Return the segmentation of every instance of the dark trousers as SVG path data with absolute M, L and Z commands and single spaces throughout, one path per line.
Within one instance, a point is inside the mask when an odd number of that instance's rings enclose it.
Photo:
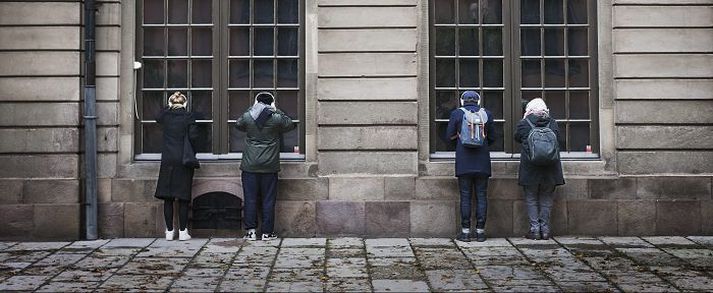
M 550 233 L 550 216 L 554 197 L 555 185 L 546 185 L 541 184 L 537 185 L 524 186 L 524 189 L 528 215 L 530 226 L 530 231 L 535 232 Z
M 470 228 L 471 224 L 472 198 L 473 190 L 475 190 L 476 198 L 476 229 L 484 229 L 485 227 L 487 212 L 487 195 L 488 177 L 479 175 L 460 175 L 458 179 L 460 194 L 461 224 L 461 228 Z
M 243 171 L 241 175 L 244 195 L 244 221 L 246 229 L 255 229 L 257 226 L 257 218 L 258 198 L 262 198 L 262 214 L 261 233 L 272 233 L 274 229 L 275 208 L 277 189 L 278 173 L 253 173 Z

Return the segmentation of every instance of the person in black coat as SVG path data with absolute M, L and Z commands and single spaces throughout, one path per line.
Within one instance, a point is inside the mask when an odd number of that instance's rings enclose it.
M 542 99 L 537 98 L 530 101 L 526 107 L 524 117 L 516 126 L 515 140 L 522 145 L 520 159 L 518 182 L 523 187 L 526 200 L 529 223 L 529 233 L 525 236 L 529 239 L 549 239 L 551 235 L 550 218 L 551 209 L 553 204 L 553 196 L 556 186 L 565 184 L 561 163 L 558 156 L 556 161 L 549 165 L 541 166 L 531 163 L 527 153 L 529 149 L 528 142 L 528 137 L 532 129 L 530 123 L 537 127 L 549 127 L 559 139 L 560 134 L 557 121 L 549 115 L 549 110 Z
M 465 112 L 460 108 L 451 111 L 445 141 L 456 141 L 455 174 L 458 178 L 460 197 L 461 223 L 461 233 L 457 236 L 457 240 L 470 241 L 471 237 L 470 229 L 471 221 L 472 194 L 474 188 L 477 199 L 476 206 L 476 240 L 480 242 L 485 241 L 485 227 L 487 212 L 487 187 L 489 178 L 491 174 L 491 164 L 489 148 L 495 141 L 494 136 L 495 130 L 491 112 L 483 108 L 485 114 L 485 136 L 488 143 L 476 148 L 469 148 L 464 146 L 459 138 L 459 132 Z M 461 106 L 467 111 L 478 113 L 481 109 L 480 105 L 481 97 L 476 91 L 464 91 L 461 96 Z
M 169 107 L 162 110 L 156 120 L 163 130 L 163 141 L 161 157 L 161 162 L 155 197 L 164 200 L 164 216 L 166 224 L 166 230 L 165 235 L 167 240 L 172 240 L 175 236 L 173 225 L 174 200 L 178 200 L 179 206 L 179 240 L 187 240 L 191 238 L 187 229 L 187 222 L 189 205 L 191 198 L 192 182 L 195 168 L 184 166 L 183 162 L 185 138 L 186 134 L 194 146 L 199 138 L 199 129 L 196 123 L 196 114 L 186 111 L 187 98 L 178 91 L 169 97 Z

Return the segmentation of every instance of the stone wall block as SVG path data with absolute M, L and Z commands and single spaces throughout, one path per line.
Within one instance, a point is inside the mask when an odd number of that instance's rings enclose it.
M 624 174 L 658 175 L 656 174 L 669 175 L 713 174 L 713 158 L 713 152 L 706 151 L 621 151 L 617 153 L 617 162 L 619 171 Z
M 98 232 L 101 238 L 115 238 L 124 237 L 124 203 L 110 203 L 99 203 L 98 208 Z
M 643 78 L 647 77 L 664 78 L 706 78 L 713 77 L 713 55 L 707 54 L 688 54 L 684 55 L 676 54 L 643 54 L 639 55 L 631 54 L 614 55 L 615 66 L 614 71 L 615 77 L 632 77 Z
M 318 100 L 377 100 L 381 101 L 396 100 L 417 100 L 418 97 L 417 88 L 418 81 L 416 77 L 375 77 L 363 78 L 318 78 Z
M 329 200 L 349 200 L 353 201 L 364 200 L 384 200 L 384 177 L 329 177 Z
M 492 199 L 494 200 L 488 200 L 488 208 L 486 222 L 486 235 L 493 237 L 513 236 L 514 217 L 513 210 L 514 201 L 512 200 Z M 476 208 L 476 202 L 475 197 L 472 202 L 471 219 L 471 229 L 475 229 L 477 221 L 475 212 Z M 460 219 L 460 211 L 456 214 Z
M 118 128 L 114 127 L 101 127 L 97 129 L 97 150 L 100 152 L 118 152 Z M 83 144 L 81 144 L 83 148 Z
M 618 235 L 625 236 L 632 236 L 655 235 L 656 231 L 656 202 L 647 200 L 628 200 L 624 201 L 617 201 L 617 205 Z
M 47 240 L 78 240 L 80 235 L 80 219 L 81 217 L 80 204 L 38 204 L 34 206 L 34 228 L 32 232 L 32 237 L 36 239 Z
M 319 52 L 357 52 L 361 51 L 372 52 L 397 51 L 408 51 L 415 52 L 418 41 L 417 31 L 415 28 L 383 29 L 375 28 L 377 29 L 339 29 L 319 30 L 318 35 L 319 41 L 318 48 Z
M 595 200 L 573 200 L 567 201 L 568 225 L 568 234 L 577 235 L 615 235 L 618 233 L 617 228 L 617 206 L 615 201 Z
M 112 194 L 112 202 L 142 202 L 155 201 L 154 195 L 156 190 L 156 178 L 152 179 L 114 179 L 111 186 Z
M 316 210 L 317 231 L 318 235 L 364 235 L 366 231 L 365 218 L 365 202 L 335 201 L 317 201 Z
M 614 7 L 614 26 L 619 27 L 623 26 L 630 27 L 698 27 L 713 26 L 713 8 L 702 6 L 667 6 L 663 5 L 653 6 L 642 6 L 644 5 L 630 6 L 620 5 Z M 666 1 L 655 1 L 655 4 L 665 4 Z M 687 4 L 673 0 L 674 4 Z
M 410 205 L 410 225 L 412 237 L 453 237 L 457 231 L 460 217 L 457 215 L 458 209 L 456 201 L 412 201 Z
M 96 20 L 98 25 L 110 25 L 117 26 L 121 25 L 121 3 L 116 3 L 112 2 L 110 3 L 102 3 L 97 6 L 97 12 Z
M 3 192 L 0 192 L 0 205 L 11 204 L 17 204 L 21 203 L 22 198 L 23 184 L 23 180 L 19 179 L 0 179 L 0 190 Z
M 700 202 L 701 208 L 701 233 L 704 235 L 713 235 L 713 200 L 705 200 Z
M 10 26 L 6 27 L 0 27 L 0 40 L 14 40 L 10 42 L 6 41 L 0 43 L 0 50 L 36 50 L 40 49 L 51 50 L 76 50 L 80 48 L 80 26 L 54 26 L 50 27 L 44 26 L 24 26 Z
M 323 152 L 319 154 L 319 171 L 321 175 L 340 174 L 416 174 L 417 154 L 416 152 L 354 152 L 331 152 Z
M 374 27 L 380 28 L 389 27 L 416 27 L 418 12 L 416 6 L 370 7 L 366 6 L 362 7 L 319 7 L 319 17 L 318 22 L 320 28 L 325 28 Z
M 366 214 L 366 231 L 367 235 L 375 237 L 408 237 L 410 233 L 410 202 L 365 202 Z
M 319 7 L 334 6 L 400 6 L 411 5 L 415 6 L 419 3 L 415 0 L 320 0 L 318 3 Z
M 124 237 L 156 237 L 156 232 L 158 224 L 156 220 L 157 218 L 157 211 L 158 203 L 134 202 L 128 202 L 124 204 Z M 165 223 L 161 223 L 162 226 Z
M 0 222 L 3 223 L 0 227 L 0 239 L 5 240 L 28 240 L 28 234 L 31 233 L 34 227 L 34 209 L 32 205 L 16 204 L 10 205 L 0 205 Z
M 81 7 L 79 2 L 26 2 L 28 1 L 12 2 L 9 1 L 5 2 L 0 2 L 0 25 L 79 25 L 81 21 Z
M 278 182 L 278 200 L 312 201 L 316 200 L 327 199 L 329 194 L 329 182 L 327 178 L 281 178 Z
M 417 75 L 418 71 L 417 64 L 417 53 L 335 53 L 331 54 L 319 54 L 319 77 L 332 76 L 354 76 L 358 77 L 363 76 L 398 75 Z
M 0 152 L 13 153 L 41 153 L 64 152 L 78 152 L 80 148 L 79 135 L 79 128 L 26 128 L 24 129 L 0 129 L 0 137 L 13 138 L 9 139 L 0 140 Z
M 23 203 L 44 203 L 48 204 L 57 203 L 79 203 L 80 197 L 80 180 L 29 180 L 25 182 L 23 192 Z
M 518 184 L 518 180 L 515 178 L 491 178 L 488 183 L 488 198 L 499 199 L 522 199 L 524 195 L 523 192 L 522 187 Z
M 98 202 L 102 203 L 111 202 L 112 200 L 111 198 L 112 194 L 111 193 L 112 179 L 108 178 L 100 178 L 102 179 L 98 179 L 97 189 L 98 197 Z
M 380 150 L 417 150 L 418 135 L 416 126 L 361 126 L 359 127 L 320 127 L 318 130 L 318 148 L 321 150 L 367 150 L 371 149 Z
M 658 200 L 656 203 L 656 235 L 699 235 L 701 232 L 701 208 L 700 201 L 668 200 Z
M 711 181 L 709 177 L 663 177 L 641 177 L 637 178 L 637 192 L 641 198 L 681 199 L 700 199 L 702 200 L 711 199 Z
M 448 200 L 459 200 L 460 197 L 457 179 L 450 177 L 417 177 L 415 183 L 416 199 L 425 199 Z
M 555 197 L 561 200 L 578 199 L 589 199 L 589 179 L 583 179 L 565 178 L 565 185 L 557 186 L 554 193 Z
M 97 115 L 97 126 L 118 126 L 119 122 L 118 121 L 118 113 L 119 115 L 118 106 L 118 102 L 99 102 L 96 109 Z
M 64 75 L 80 75 L 80 52 L 0 52 L 0 76 L 32 76 L 37 75 L 41 76 Z
M 0 178 L 77 178 L 79 173 L 78 170 L 79 159 L 77 154 L 63 154 L 61 155 L 0 155 L 0 166 L 4 166 L 0 170 Z
M 709 115 L 713 109 L 713 103 L 705 100 L 680 100 L 658 101 L 654 100 L 650 101 L 633 101 L 623 100 L 617 101 L 616 114 L 616 123 L 622 123 L 653 124 L 700 124 L 713 123 L 713 115 Z M 674 115 L 671 113 L 679 113 Z
M 96 78 L 96 82 L 97 100 L 100 101 L 118 101 L 119 91 L 119 77 L 100 77 Z
M 417 124 L 418 103 L 414 102 L 379 102 L 319 102 L 317 120 L 320 125 L 351 125 L 388 124 Z
M 713 83 L 708 79 L 624 79 L 615 81 L 616 95 L 616 99 L 669 99 L 673 100 L 694 99 L 708 100 L 713 99 Z
M 619 53 L 664 53 L 703 52 L 710 51 L 713 46 L 713 29 L 703 29 L 698 28 L 694 29 L 615 29 L 613 34 L 614 42 L 614 52 Z M 648 45 L 663 39 L 668 40 L 665 42 L 659 42 L 654 46 Z
M 79 101 L 80 97 L 80 77 L 40 77 L 34 76 L 32 77 L 4 77 L 0 78 L 0 97 L 5 101 Z M 46 110 L 47 106 L 40 107 L 36 104 L 24 105 L 26 104 L 14 104 L 9 107 L 23 107 L 34 106 L 40 108 L 45 114 L 50 111 Z M 64 118 L 77 120 L 77 117 L 62 117 Z M 66 107 L 73 104 L 63 104 L 62 107 Z M 8 118 L 0 121 L 13 121 Z M 26 119 L 39 117 L 23 117 Z M 47 91 L 49 87 L 53 91 Z M 23 121 L 16 121 L 18 122 L 27 123 Z M 31 121 L 40 119 L 32 119 Z
M 79 125 L 79 105 L 76 103 L 2 103 L 0 106 L 0 126 L 74 126 Z M 78 97 L 71 97 L 75 99 Z
M 119 63 L 120 57 L 118 52 L 98 52 L 96 55 L 96 61 L 97 73 L 96 71 L 97 76 L 119 76 Z
M 317 234 L 316 213 L 316 205 L 314 201 L 283 201 L 281 200 L 276 202 L 276 222 L 275 226 L 276 232 L 279 235 L 286 237 L 313 237 Z
M 632 178 L 618 177 L 620 178 L 608 179 L 590 179 L 591 199 L 633 199 L 637 198 L 637 193 L 636 178 Z
M 618 149 L 713 149 L 713 126 L 671 126 L 648 125 L 644 126 L 620 126 L 616 127 L 616 145 Z M 669 138 L 676 137 L 675 140 L 661 138 Z
M 415 198 L 415 181 L 416 177 L 412 176 L 388 176 L 384 178 L 385 182 L 384 189 L 384 198 L 387 200 L 409 200 Z

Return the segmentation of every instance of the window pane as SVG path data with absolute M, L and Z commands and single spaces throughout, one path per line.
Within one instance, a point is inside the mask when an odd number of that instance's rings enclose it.
M 246 133 L 241 131 L 238 131 L 233 122 L 229 127 L 230 140 L 229 144 L 230 150 L 230 152 L 244 152 Z
M 230 0 L 230 24 L 246 24 L 250 22 L 250 0 Z
M 579 152 L 586 151 L 586 146 L 590 144 L 590 129 L 588 121 L 583 123 L 571 122 L 569 129 L 569 137 L 570 151 L 577 151 Z
M 254 28 L 255 36 L 255 44 L 256 42 L 255 48 L 254 55 L 259 56 L 270 56 L 274 55 L 273 48 L 274 37 L 273 34 L 273 28 Z
M 299 0 L 278 0 L 278 23 L 288 23 L 293 24 L 299 22 Z
M 191 104 L 191 111 L 197 113 L 201 120 L 208 120 L 212 119 L 212 91 L 192 91 Z
M 483 55 L 488 56 L 503 56 L 503 51 L 502 30 L 499 28 L 484 28 L 483 31 Z
M 198 123 L 200 137 L 197 141 L 196 145 L 194 145 L 196 153 L 211 153 L 212 145 L 212 123 Z
M 168 28 L 168 56 L 188 56 L 188 47 L 187 28 Z
M 479 55 L 479 51 L 478 38 L 479 30 L 476 28 L 459 28 L 459 56 L 475 56 Z
M 212 60 L 192 60 L 192 87 L 201 87 L 208 88 L 212 87 Z
M 247 88 L 249 85 L 249 77 L 250 73 L 249 68 L 249 60 L 230 60 L 229 71 L 229 87 L 234 88 Z
M 484 59 L 483 64 L 484 86 L 487 87 L 503 87 L 503 64 L 502 60 L 498 59 Z
M 230 28 L 230 56 L 248 56 L 249 54 L 250 43 L 249 30 L 248 28 Z
M 192 28 L 192 56 L 212 56 L 212 28 Z
M 160 153 L 162 148 L 163 140 L 163 134 L 159 124 L 155 123 L 147 123 L 142 125 L 143 129 L 142 133 L 143 135 L 143 149 L 142 149 L 144 153 Z
M 455 87 L 455 63 L 453 59 L 436 59 L 436 86 L 447 87 Z
M 489 146 L 489 150 L 492 151 L 504 151 L 504 123 L 500 122 L 495 122 L 495 133 L 486 134 L 495 138 L 495 142 L 493 145 Z
M 522 60 L 522 87 L 541 87 L 541 60 L 537 59 L 534 60 L 530 59 Z
M 539 0 L 521 0 L 521 24 L 536 24 L 540 23 L 540 9 Z
M 274 13 L 273 0 L 258 0 L 254 2 L 254 23 L 274 23 L 274 16 L 273 18 Z
M 479 74 L 478 59 L 460 59 L 460 64 L 459 68 L 460 74 L 459 87 L 477 87 L 479 84 Z
M 276 107 L 281 110 L 291 118 L 295 120 L 300 120 L 299 114 L 298 91 L 280 91 L 276 93 Z
M 143 68 L 143 84 L 144 88 L 163 88 L 164 84 L 165 72 L 165 62 L 161 60 L 144 60 Z
M 144 38 L 143 51 L 143 56 L 164 56 L 165 52 L 164 50 L 165 41 L 164 28 L 144 28 L 143 31 Z
M 166 101 L 167 101 L 165 93 L 162 91 L 142 91 L 142 111 L 140 117 L 144 120 L 155 120 L 159 114 L 161 110 L 166 106 Z
M 558 28 L 556 29 L 545 29 L 544 35 L 545 53 L 546 56 L 564 56 L 564 28 Z
M 288 87 L 290 88 L 294 88 L 298 87 L 298 59 L 279 59 L 278 64 L 277 75 L 278 73 L 277 86 L 280 88 L 284 88 Z
M 187 88 L 187 60 L 167 60 L 167 74 L 168 72 L 167 87 L 170 88 Z
M 212 0 L 192 0 L 193 4 L 192 15 L 193 23 L 200 24 L 207 24 L 212 23 Z
M 229 102 L 228 106 L 229 114 L 229 119 L 237 120 L 254 102 L 254 100 L 249 91 L 229 91 Z M 234 128 L 234 125 L 230 126 Z
M 144 23 L 149 24 L 160 24 L 164 23 L 164 0 L 145 0 L 143 9 Z
M 545 87 L 564 87 L 565 75 L 564 64 L 564 60 L 547 59 L 545 62 Z
M 282 27 L 278 29 L 278 33 L 277 37 L 278 39 L 278 56 L 298 56 L 298 42 L 299 44 L 298 35 L 298 28 L 288 28 Z
M 459 0 L 459 23 L 466 24 L 471 24 L 478 23 L 478 12 L 479 14 L 478 7 L 478 0 Z
M 562 121 L 558 121 L 559 134 L 558 139 L 560 146 L 560 151 L 568 151 L 566 144 L 568 135 L 567 132 L 568 127 L 566 123 Z
M 573 24 L 584 24 L 588 23 L 587 14 L 587 0 L 567 0 L 567 15 L 568 23 Z
M 570 111 L 569 114 L 569 119 L 589 119 L 589 96 L 588 92 L 584 91 L 570 91 L 569 106 Z
M 589 87 L 589 67 L 587 59 L 570 59 L 569 62 L 568 75 L 569 73 L 569 87 Z
M 493 119 L 504 119 L 503 102 L 503 91 L 488 91 L 481 94 L 483 99 L 482 104 L 486 109 L 490 110 L 495 117 Z
M 254 79 L 254 87 L 259 88 L 270 88 L 274 87 L 274 83 L 273 60 L 254 60 L 254 73 L 253 71 Z
M 559 119 L 566 119 L 566 113 L 565 92 L 563 91 L 545 91 L 545 101 L 550 111 L 551 118 Z
M 436 119 L 449 119 L 452 111 L 460 106 L 459 101 L 458 93 L 454 91 L 436 91 L 436 107 L 435 111 Z
M 168 0 L 168 23 L 177 24 L 188 24 L 188 0 Z
M 541 56 L 541 39 L 540 32 L 541 32 L 539 28 L 532 29 L 528 28 L 522 28 L 521 31 L 522 36 L 521 43 L 521 52 L 522 56 Z
M 482 15 L 483 23 L 502 24 L 502 0 L 481 0 L 481 6 L 482 4 L 481 11 Z
M 448 123 L 435 123 L 436 131 L 436 137 L 432 139 L 434 139 L 436 146 L 435 151 L 455 151 L 456 145 L 456 140 L 444 140 L 447 129 Z
M 281 145 L 280 148 L 281 152 L 294 152 L 295 147 L 299 147 L 299 131 L 297 130 L 293 130 L 295 131 L 290 131 L 282 134 L 282 136 L 280 140 Z
M 571 56 L 588 56 L 588 43 L 587 28 L 568 28 L 568 54 Z
M 447 24 L 451 23 L 455 23 L 454 14 L 455 9 L 453 0 L 435 0 L 435 23 L 443 23 Z
M 563 0 L 545 0 L 544 7 L 544 23 L 549 24 L 560 24 L 564 23 L 563 12 Z
M 451 28 L 436 28 L 436 56 L 455 56 L 455 29 Z

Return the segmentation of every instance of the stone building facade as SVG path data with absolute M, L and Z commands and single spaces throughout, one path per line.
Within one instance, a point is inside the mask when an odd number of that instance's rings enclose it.
M 276 41 L 283 27 L 299 30 L 297 58 L 284 63 L 298 79 L 293 112 L 301 124 L 284 156 L 277 207 L 277 232 L 285 236 L 342 235 L 391 236 L 453 236 L 458 226 L 458 196 L 452 154 L 439 146 L 436 114 L 439 70 L 440 29 L 449 29 L 438 17 L 466 19 L 461 3 L 481 5 L 474 20 L 484 39 L 489 29 L 498 30 L 497 56 L 487 60 L 485 52 L 475 54 L 482 75 L 496 59 L 501 85 L 487 89 L 482 83 L 475 88 L 493 92 L 502 113 L 502 150 L 493 153 L 493 174 L 489 189 L 488 233 L 493 236 L 517 235 L 526 233 L 525 206 L 517 181 L 517 148 L 509 138 L 520 98 L 525 96 L 523 64 L 536 61 L 543 75 L 551 74 L 547 57 L 526 59 L 521 31 L 539 29 L 538 49 L 550 50 L 549 41 L 563 39 L 569 53 L 575 52 L 577 28 L 585 32 L 584 46 L 589 84 L 578 92 L 590 94 L 584 119 L 568 121 L 574 139 L 578 123 L 588 123 L 583 133 L 594 151 L 567 148 L 563 163 L 567 184 L 558 190 L 553 217 L 554 234 L 621 235 L 713 234 L 713 0 L 599 0 L 536 1 L 543 10 L 548 5 L 585 5 L 585 25 L 548 25 L 547 13 L 560 13 L 571 22 L 576 14 L 570 8 L 546 10 L 534 26 L 524 25 L 524 1 L 334 0 L 300 0 L 294 25 L 274 25 Z M 83 145 L 82 108 L 83 76 L 82 1 L 2 1 L 0 10 L 0 239 L 77 239 L 83 237 Z M 159 163 L 150 151 L 149 122 L 138 119 L 136 111 L 146 116 L 147 78 L 151 62 L 172 62 L 170 58 L 147 59 L 148 30 L 172 26 L 147 24 L 149 0 L 99 0 L 97 12 L 97 49 L 99 228 L 100 237 L 143 237 L 159 235 L 163 228 L 161 203 L 153 198 Z M 232 52 L 228 30 L 241 27 L 240 23 L 220 28 L 231 16 L 220 7 L 241 1 L 212 0 L 207 26 L 188 27 L 196 37 L 200 28 L 212 28 L 212 52 L 231 60 L 208 59 L 212 80 L 213 101 L 206 106 L 213 112 L 211 142 L 194 182 L 194 199 L 209 193 L 225 193 L 241 199 L 239 152 L 232 149 L 227 106 L 234 87 L 232 79 Z M 261 87 L 253 85 L 260 60 L 252 58 L 262 40 L 254 37 L 262 27 L 245 25 L 250 41 L 249 93 Z M 576 90 L 562 89 L 568 116 L 576 111 Z M 282 59 L 274 57 L 272 79 L 280 83 Z M 497 20 L 486 26 L 485 13 L 499 4 Z M 548 29 L 566 28 L 566 37 L 548 38 Z M 253 0 L 246 12 L 251 25 L 258 16 L 249 12 L 261 0 Z M 196 20 L 198 0 L 191 0 L 189 17 Z M 580 65 L 563 57 L 567 71 Z M 279 19 L 282 0 L 271 2 Z M 134 61 L 143 62 L 143 69 L 134 70 Z M 536 90 L 548 94 L 545 84 Z

